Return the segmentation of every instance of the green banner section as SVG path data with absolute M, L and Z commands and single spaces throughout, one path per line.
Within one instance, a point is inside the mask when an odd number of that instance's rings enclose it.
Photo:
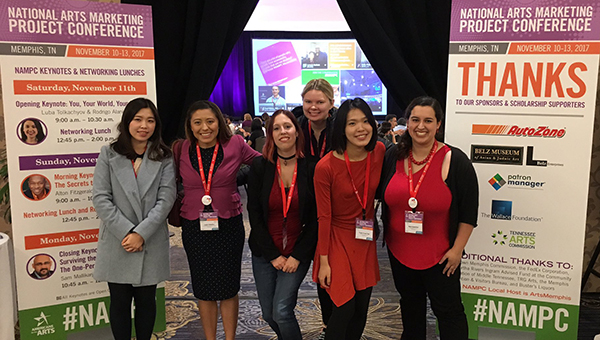
M 105 327 L 109 327 L 109 316 L 108 312 L 110 303 L 109 297 L 92 299 L 20 311 L 19 316 L 21 331 L 21 339 L 25 340 L 32 339 L 38 339 L 51 340 L 58 339 L 63 340 L 67 338 L 67 334 L 77 332 L 83 332 Z M 165 288 L 158 288 L 156 296 L 157 309 L 157 313 L 154 331 L 158 332 L 166 330 L 165 299 Z
M 577 335 L 579 316 L 579 306 L 528 300 L 463 293 L 462 298 L 469 325 L 469 339 L 479 339 L 478 331 L 479 327 L 484 327 L 536 332 L 536 339 L 550 339 L 554 340 L 569 339 L 576 339 Z
M 328 81 L 332 85 L 340 85 L 340 70 L 302 70 L 302 85 L 306 85 L 310 80 L 322 78 Z

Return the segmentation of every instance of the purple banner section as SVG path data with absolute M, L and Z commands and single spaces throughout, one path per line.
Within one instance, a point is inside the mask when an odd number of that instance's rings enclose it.
M 488 42 L 517 41 L 598 41 L 600 37 L 600 20 L 597 6 L 592 6 L 589 0 L 571 0 L 567 1 L 545 0 L 453 0 L 452 5 L 450 42 L 465 41 L 484 41 Z
M 89 167 L 95 167 L 99 153 L 85 153 L 81 154 L 46 155 L 32 156 L 23 156 L 19 157 L 19 167 L 21 171 L 26 170 L 34 170 L 53 169 L 66 168 Z
M 71 0 L 55 1 L 25 0 L 1 0 L 0 5 L 0 41 L 50 43 L 127 46 L 153 47 L 152 14 L 150 6 L 119 4 Z
M 257 62 L 267 85 L 276 85 L 287 82 L 301 75 L 301 70 L 300 63 L 295 50 L 291 42 L 279 42 L 262 49 L 257 52 Z

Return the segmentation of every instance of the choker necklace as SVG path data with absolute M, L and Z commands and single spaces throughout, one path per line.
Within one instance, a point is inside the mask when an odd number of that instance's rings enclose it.
M 416 165 L 421 165 L 427 163 L 429 160 L 433 155 L 437 149 L 437 144 L 438 146 L 437 140 L 435 140 L 429 153 L 426 158 L 420 161 L 416 161 L 413 156 L 412 149 L 412 147 L 409 151 L 409 157 L 410 161 Z
M 278 154 L 278 157 L 283 160 L 284 165 L 287 165 L 287 161 L 292 159 L 296 157 L 296 154 L 292 154 L 294 155 L 288 157 L 284 157 Z

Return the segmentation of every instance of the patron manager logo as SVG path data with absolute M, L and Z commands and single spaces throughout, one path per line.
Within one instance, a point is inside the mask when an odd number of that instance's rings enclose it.
M 544 185 L 547 182 L 539 181 L 535 181 L 530 175 L 512 174 L 507 175 L 507 181 L 498 173 L 488 180 L 488 183 L 497 191 L 506 185 L 508 188 L 519 189 L 543 190 Z
M 510 165 L 523 165 L 523 147 L 504 146 L 482 145 L 471 145 L 471 162 L 476 163 L 505 164 Z

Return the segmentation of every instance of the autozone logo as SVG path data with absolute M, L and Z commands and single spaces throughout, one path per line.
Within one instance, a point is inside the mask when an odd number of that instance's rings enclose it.
M 548 126 L 528 127 L 520 127 L 517 125 L 499 125 L 477 124 L 472 124 L 472 135 L 493 135 L 506 136 L 529 137 L 561 138 L 566 134 L 566 129 L 562 128 L 562 129 L 549 128 Z

